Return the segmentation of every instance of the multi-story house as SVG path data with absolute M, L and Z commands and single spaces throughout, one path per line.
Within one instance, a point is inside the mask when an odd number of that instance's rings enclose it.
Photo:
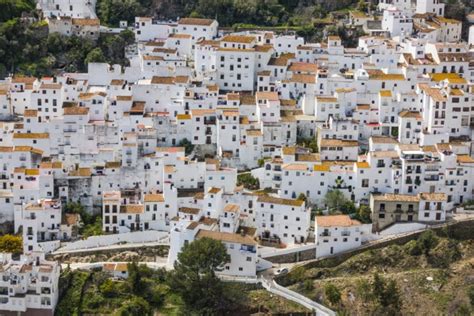
M 46 315 L 54 315 L 56 305 L 58 301 L 59 293 L 58 285 L 60 273 L 60 265 L 55 261 L 49 261 L 45 260 L 44 253 L 38 252 L 31 252 L 33 253 L 23 255 L 18 259 L 14 259 L 11 253 L 0 253 L 0 264 L 2 268 L 0 271 L 0 308 L 2 312 L 16 314 L 35 315 L 39 314 Z
M 357 248 L 361 246 L 364 232 L 362 228 L 362 224 L 358 220 L 353 220 L 347 215 L 330 215 L 326 216 L 315 216 L 315 241 L 317 245 L 316 252 L 316 257 L 322 257 Z

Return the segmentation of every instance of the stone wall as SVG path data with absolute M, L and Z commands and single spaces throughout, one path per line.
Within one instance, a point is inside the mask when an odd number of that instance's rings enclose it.
M 296 262 L 309 260 L 317 258 L 316 257 L 316 252 L 314 248 L 310 249 L 304 250 L 301 251 L 287 254 L 272 256 L 274 257 L 270 257 L 264 258 L 267 260 L 273 263 L 292 263 Z

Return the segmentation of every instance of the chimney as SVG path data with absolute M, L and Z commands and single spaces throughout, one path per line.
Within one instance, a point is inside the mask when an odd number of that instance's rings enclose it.
M 240 232 L 240 234 L 243 238 L 245 235 L 244 228 L 243 230 L 241 227 Z

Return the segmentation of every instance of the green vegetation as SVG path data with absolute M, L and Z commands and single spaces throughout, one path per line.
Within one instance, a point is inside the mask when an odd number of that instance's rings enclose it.
M 31 0 L 0 0 L 0 23 L 7 21 L 16 17 L 20 17 L 23 12 L 29 12 L 35 9 L 35 1 Z
M 134 22 L 134 17 L 143 15 L 156 17 L 164 20 L 182 17 L 213 18 L 219 21 L 220 26 L 231 27 L 236 31 L 248 29 L 260 29 L 273 30 L 279 32 L 294 31 L 299 35 L 315 41 L 322 41 L 327 34 L 324 27 L 338 21 L 341 15 L 347 15 L 350 9 L 358 7 L 358 0 L 321 1 L 311 0 L 206 0 L 190 0 L 186 1 L 170 0 L 99 0 L 97 4 L 98 15 L 104 25 L 117 26 L 120 20 L 125 20 L 130 23 Z M 343 27 L 328 30 L 332 36 L 334 32 L 340 34 L 345 44 L 356 45 L 358 36 L 362 33 L 360 29 L 348 29 Z
M 190 155 L 194 149 L 194 145 L 186 138 L 185 138 L 181 140 L 178 145 L 180 147 L 184 147 L 185 149 L 185 155 Z
M 336 286 L 331 283 L 327 283 L 324 288 L 325 294 L 325 296 L 327 299 L 333 306 L 339 304 L 341 300 L 341 294 L 339 290 Z
M 78 202 L 69 202 L 64 206 L 63 211 L 65 213 L 70 213 L 79 214 L 81 218 L 82 224 L 80 228 L 79 233 L 82 237 L 86 238 L 92 236 L 99 235 L 103 235 L 102 226 L 102 219 L 101 214 L 92 214 L 86 211 L 84 207 Z
M 367 205 L 360 205 L 357 209 L 356 213 L 354 217 L 356 219 L 363 223 L 371 223 L 371 211 L 369 206 Z
M 98 0 L 96 5 L 96 9 L 98 16 L 101 20 L 101 24 L 113 26 L 117 27 L 122 20 L 126 21 L 130 24 L 134 23 L 136 16 L 140 16 L 147 15 L 147 11 L 151 4 L 152 0 Z
M 278 282 L 287 286 L 310 298 L 332 307 L 340 314 L 373 315 L 390 315 L 423 314 L 428 310 L 435 315 L 471 315 L 474 311 L 474 288 L 470 282 L 472 271 L 472 261 L 474 257 L 474 242 L 471 231 L 466 230 L 462 240 L 447 237 L 445 232 L 426 231 L 417 238 L 402 245 L 393 244 L 382 248 L 364 251 L 349 257 L 343 256 L 312 263 L 298 268 L 281 277 Z M 340 292 L 340 300 L 337 299 Z
M 127 267 L 129 277 L 125 280 L 113 280 L 110 275 L 103 271 L 71 271 L 67 267 L 62 273 L 59 284 L 60 298 L 55 315 L 153 315 L 157 313 L 161 315 L 217 315 L 243 313 L 250 314 L 260 311 L 279 312 L 301 312 L 306 311 L 302 307 L 278 297 L 273 296 L 256 285 L 246 285 L 237 283 L 221 282 L 213 271 L 229 260 L 225 247 L 221 242 L 207 238 L 203 238 L 186 245 L 179 255 L 174 271 L 168 272 L 163 269 L 153 270 L 143 265 L 139 265 L 135 262 L 129 263 Z
M 184 246 L 174 266 L 174 270 L 170 272 L 168 279 L 169 285 L 176 293 L 180 295 L 185 305 L 186 309 L 192 313 L 201 314 L 215 314 L 232 305 L 234 297 L 226 295 L 226 290 L 228 290 L 215 274 L 215 270 L 227 263 L 230 259 L 225 246 L 219 241 L 207 238 L 202 238 Z
M 88 61 L 99 61 L 125 65 L 129 62 L 125 57 L 124 47 L 134 42 L 134 34 L 130 31 L 125 31 L 117 35 L 101 35 L 97 42 L 90 40 L 73 36 L 68 37 L 57 34 L 48 34 L 47 24 L 43 22 L 35 22 L 25 19 L 20 19 L 18 15 L 12 15 L 8 20 L 0 24 L 0 77 L 5 75 L 9 72 L 34 76 L 52 75 L 59 70 L 69 72 L 86 71 Z
M 318 153 L 318 149 L 317 142 L 315 137 L 311 138 L 306 138 L 298 137 L 297 140 L 296 144 L 305 148 L 309 148 L 310 149 L 312 153 Z
M 387 281 L 377 273 L 375 273 L 373 278 L 371 298 L 375 298 L 377 304 L 380 309 L 379 313 L 380 312 L 393 315 L 397 314 L 397 309 L 401 308 L 401 305 L 398 287 L 396 281 L 392 279 L 392 280 Z
M 166 19 L 173 18 L 177 16 L 186 16 L 212 18 L 217 18 L 222 26 L 231 26 L 237 23 L 252 24 L 268 26 L 286 26 L 303 25 L 311 23 L 314 17 L 323 18 L 333 11 L 355 7 L 358 1 L 354 0 L 324 1 L 308 0 L 190 0 L 184 1 L 170 0 L 160 1 L 154 0 L 148 13 L 152 15 L 156 12 L 158 16 Z
M 360 205 L 357 209 L 353 202 L 345 197 L 343 193 L 339 189 L 335 189 L 328 192 L 324 198 L 324 202 L 328 208 L 330 214 L 336 214 L 340 213 L 344 214 L 352 216 L 351 217 L 360 221 L 363 223 L 371 223 L 371 212 L 370 208 L 366 205 Z M 342 186 L 342 183 L 337 184 Z
M 335 190 L 328 191 L 324 198 L 324 202 L 328 208 L 330 213 L 336 213 L 336 212 L 345 210 L 346 211 L 352 208 L 349 204 L 349 203 L 353 203 L 352 202 L 345 198 L 344 194 L 340 190 L 334 189 Z M 342 213 L 346 213 L 348 212 L 344 212 Z
M 154 270 L 150 269 L 145 266 L 139 266 L 135 263 L 129 263 L 128 268 L 130 277 L 125 281 L 113 281 L 107 273 L 100 271 L 85 272 L 83 271 L 76 271 L 72 272 L 67 270 L 61 275 L 60 282 L 61 295 L 55 315 L 105 314 L 117 313 L 119 315 L 152 315 L 152 310 L 160 308 L 163 304 L 165 295 L 169 292 L 169 287 L 164 283 L 166 272 L 163 270 Z
M 250 172 L 245 172 L 247 173 L 238 174 L 237 179 L 237 186 L 243 185 L 245 189 L 253 190 L 257 190 L 260 188 L 260 184 L 258 179 L 252 176 Z
M 304 193 L 300 193 L 297 198 L 297 200 L 303 201 L 306 202 L 307 200 L 307 198 L 305 194 Z
M 7 234 L 6 235 L 0 236 L 0 252 L 6 252 L 15 254 L 19 254 L 23 252 L 23 249 L 22 238 L 19 236 Z

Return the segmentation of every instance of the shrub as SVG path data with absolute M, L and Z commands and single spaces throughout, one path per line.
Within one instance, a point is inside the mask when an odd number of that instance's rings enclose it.
M 100 285 L 99 288 L 100 291 L 104 297 L 111 298 L 116 297 L 118 294 L 118 292 L 114 282 L 110 279 L 108 279 Z
M 0 236 L 0 252 L 5 252 L 9 253 L 18 254 L 22 253 L 23 249 L 22 238 L 19 236 L 7 234 L 6 235 Z
M 325 296 L 332 305 L 336 305 L 336 304 L 340 303 L 341 299 L 341 294 L 339 290 L 334 284 L 330 283 L 327 283 L 324 288 Z
M 303 287 L 304 291 L 309 292 L 313 290 L 314 289 L 314 285 L 312 280 L 310 279 L 308 279 L 303 282 Z
M 251 190 L 257 190 L 260 188 L 260 184 L 258 179 L 254 177 L 249 173 L 242 173 L 244 174 L 239 174 L 237 178 L 237 184 L 238 186 L 243 185 L 244 187 L 245 188 Z
M 371 290 L 370 285 L 368 281 L 364 279 L 361 279 L 357 281 L 356 286 L 356 291 L 362 301 L 367 302 L 373 299 L 373 296 Z
M 438 238 L 436 237 L 434 232 L 431 230 L 427 230 L 420 235 L 417 240 L 418 245 L 425 255 L 429 254 L 430 250 L 436 246 L 438 242 Z
M 131 299 L 124 302 L 122 306 L 118 311 L 118 315 L 123 316 L 130 316 L 141 315 L 145 316 L 152 315 L 152 310 L 150 306 L 146 300 L 140 297 L 135 297 Z
M 468 290 L 468 296 L 470 300 L 470 303 L 473 307 L 474 305 L 474 285 L 472 285 L 468 288 L 467 292 Z

